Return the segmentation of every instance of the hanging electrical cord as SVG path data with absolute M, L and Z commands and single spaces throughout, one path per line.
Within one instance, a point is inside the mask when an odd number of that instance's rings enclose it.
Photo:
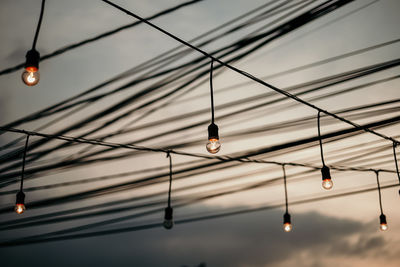
M 20 189 L 16 196 L 15 212 L 19 213 L 17 214 L 22 214 L 25 210 L 26 209 L 24 201 L 25 201 L 25 195 L 23 192 L 23 185 L 25 169 L 25 162 L 28 145 L 29 139 L 30 134 L 27 134 L 26 137 L 25 147 L 24 150 L 22 164 L 22 169 L 21 176 Z
M 378 190 L 379 198 L 379 203 L 380 211 L 381 213 L 379 219 L 380 217 L 380 230 L 382 231 L 386 231 L 388 228 L 386 217 L 383 212 L 382 203 L 381 189 L 379 179 L 379 170 L 375 170 L 376 177 Z
M 143 18 L 124 8 L 108 0 L 102 0 L 102 1 L 127 14 L 141 21 L 179 42 L 197 51 L 205 56 L 238 73 L 283 95 L 318 111 L 351 125 L 356 128 L 360 128 L 365 131 L 390 141 L 397 143 L 399 143 L 399 141 L 385 135 L 377 132 L 369 128 L 366 128 L 346 119 L 321 108 L 302 99 L 294 95 L 276 87 L 256 77 L 249 73 L 239 69 L 213 56 L 201 49 L 189 43 L 169 32 Z M 289 22 L 287 31 L 295 25 L 306 23 L 308 16 L 313 15 L 311 16 L 317 17 L 329 10 L 340 7 L 347 4 L 352 1 L 344 0 L 339 0 L 329 5 L 323 4 L 303 14 Z
M 325 164 L 323 152 L 322 140 L 321 136 L 320 123 L 320 111 L 318 111 L 318 117 L 317 121 L 318 127 L 318 135 L 320 150 L 322 165 L 323 165 L 321 169 L 322 177 L 322 185 L 324 189 L 329 190 L 333 187 L 333 183 L 331 179 L 330 170 Z
M 167 208 L 165 208 L 165 212 L 163 225 L 165 229 L 172 229 L 174 223 L 173 222 L 173 209 L 171 206 L 171 198 L 172 178 L 172 158 L 169 150 L 167 153 L 167 158 L 169 158 L 169 184 L 168 197 Z
M 399 183 L 400 185 L 400 176 L 398 164 L 397 159 L 396 152 L 396 148 L 397 144 L 395 143 L 393 143 L 393 154 L 395 163 L 397 178 L 398 176 Z M 399 196 L 400 194 L 400 189 L 399 191 Z
M 21 78 L 25 84 L 29 86 L 33 86 L 37 84 L 38 83 L 40 79 L 39 66 L 40 55 L 38 51 L 36 49 L 36 45 L 39 34 L 43 16 L 45 5 L 45 0 L 42 0 L 40 15 L 35 34 L 31 50 L 28 51 L 26 55 L 26 61 L 24 66 L 25 70 L 22 74 Z
M 206 148 L 209 153 L 213 154 L 217 153 L 220 149 L 221 145 L 219 141 L 218 127 L 214 122 L 214 99 L 213 82 L 212 77 L 213 79 L 213 64 L 214 60 L 212 58 L 211 62 L 210 73 L 210 89 L 211 109 L 211 123 L 208 127 L 208 141 L 206 145 Z
M 285 213 L 283 217 L 283 228 L 285 232 L 289 232 L 292 230 L 291 217 L 288 211 L 288 203 L 287 184 L 287 180 L 285 168 L 285 164 L 282 164 L 283 176 L 284 181 L 285 199 Z

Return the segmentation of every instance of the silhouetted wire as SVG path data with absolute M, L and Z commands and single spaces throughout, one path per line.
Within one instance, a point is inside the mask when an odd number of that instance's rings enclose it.
M 41 7 L 41 9 L 39 19 L 36 30 L 32 46 L 32 50 L 35 50 L 38 37 L 42 21 L 43 17 L 44 10 L 45 6 L 45 0 L 42 0 Z M 1 76 L 1 72 L 0 74 Z
M 101 34 L 91 38 L 84 40 L 74 44 L 69 45 L 63 48 L 58 49 L 52 53 L 44 55 L 40 59 L 40 61 L 43 61 L 61 54 L 79 47 L 99 40 L 124 30 L 128 29 L 142 23 L 139 21 L 122 26 L 115 29 Z M 198 2 L 203 0 L 193 0 L 191 1 L 185 2 L 174 7 L 167 9 L 149 17 L 146 19 L 150 20 L 177 10 L 181 8 Z M 23 67 L 25 63 L 21 63 L 17 65 L 0 71 L 0 75 L 8 74 L 17 71 Z M 33 45 L 33 48 L 35 48 L 37 37 L 39 30 L 43 14 L 44 6 L 44 0 L 42 2 L 41 15 L 39 21 Z
M 303 100 L 298 97 L 276 87 L 271 85 L 256 77 L 244 71 L 230 65 L 209 54 L 201 49 L 196 47 L 165 30 L 159 27 L 143 18 L 120 6 L 110 1 L 106 0 L 102 0 L 102 1 L 139 20 L 145 23 L 168 36 L 185 45 L 193 49 L 226 67 L 240 74 L 249 78 L 256 82 L 265 86 L 298 102 L 324 113 L 337 119 L 348 124 L 352 125 L 353 127 L 360 128 L 361 126 L 357 124 L 346 119 L 329 112 Z M 310 13 L 317 17 L 319 16 L 317 11 L 329 12 L 333 9 L 338 8 L 350 2 L 349 0 L 345 1 L 346 0 L 341 1 L 339 0 L 333 4 L 326 6 L 326 3 L 321 5 L 314 9 L 292 20 L 292 24 L 299 23 L 306 23 L 302 21 L 307 13 Z M 398 141 L 381 133 L 376 132 L 368 128 L 361 128 L 365 131 L 387 140 L 394 142 L 398 144 Z
M 23 238 L 1 242 L 0 245 L 2 247 L 23 245 L 48 242 L 92 237 L 99 236 L 122 233 L 154 228 L 161 227 L 162 223 L 155 223 L 153 224 L 142 225 L 123 228 L 120 227 L 116 229 L 107 230 L 92 232 L 81 233 L 70 235 L 40 238 L 39 236 Z M 217 214 L 199 217 L 188 218 L 174 221 L 176 225 L 193 222 L 226 217 L 260 211 L 278 208 L 283 206 L 283 204 L 277 204 L 275 205 L 271 205 L 253 208 L 249 209 L 249 208 Z M 291 202 L 291 205 L 296 205 L 315 202 L 329 199 L 370 192 L 376 190 L 376 187 L 337 194 L 326 195 L 318 197 L 300 200 Z M 390 184 L 382 187 L 381 189 L 389 189 L 398 186 L 398 184 Z

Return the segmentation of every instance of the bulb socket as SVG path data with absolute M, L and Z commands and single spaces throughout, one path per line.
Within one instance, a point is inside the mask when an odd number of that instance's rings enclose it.
M 19 191 L 16 196 L 16 204 L 24 204 L 25 196 L 25 194 L 21 191 Z
M 322 176 L 322 180 L 326 180 L 327 179 L 331 180 L 330 170 L 329 167 L 328 167 L 324 165 L 321 169 Z
M 36 72 L 39 68 L 39 64 L 40 56 L 39 52 L 33 49 L 31 50 L 29 50 L 26 55 L 25 69 L 28 71 Z
M 168 207 L 166 208 L 165 209 L 165 214 L 164 219 L 167 220 L 172 220 L 173 218 L 173 211 L 172 207 Z
M 381 214 L 380 217 L 380 223 L 381 225 L 384 224 L 386 225 L 387 223 L 386 216 L 383 214 Z
M 283 217 L 284 221 L 283 219 L 283 224 L 288 224 L 286 223 L 291 224 L 291 217 L 289 213 L 285 213 Z
M 218 126 L 216 124 L 212 123 L 208 126 L 208 137 L 209 141 L 211 139 L 215 139 L 219 140 L 218 130 Z

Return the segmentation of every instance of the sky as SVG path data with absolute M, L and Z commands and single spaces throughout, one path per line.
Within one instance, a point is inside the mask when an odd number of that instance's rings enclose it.
M 337 194 L 377 186 L 374 172 L 332 171 L 334 189 L 328 192 L 322 190 L 319 172 L 298 174 L 306 168 L 287 166 L 289 209 L 292 216 L 293 231 L 287 234 L 281 229 L 284 210 L 284 193 L 281 166 L 251 163 L 234 163 L 223 169 L 213 169 L 211 164 L 204 173 L 175 174 L 172 191 L 172 203 L 176 224 L 172 230 L 166 231 L 161 226 L 139 231 L 124 231 L 116 234 L 1 248 L 2 266 L 231 266 L 397 266 L 400 261 L 400 216 L 397 209 L 399 199 L 398 186 L 382 190 L 383 209 L 388 219 L 389 231 L 379 232 L 379 204 L 377 191 L 299 204 L 294 203 L 304 199 Z M 178 45 L 176 41 L 145 25 L 140 25 L 44 61 L 40 63 L 41 81 L 36 87 L 26 87 L 20 80 L 21 71 L 1 76 L 0 123 L 5 125 L 91 88 Z M 21 229 L 2 228 L 2 223 L 22 217 L 10 212 L 0 212 L 1 241 L 51 232 L 124 217 L 128 217 L 109 225 L 102 225 L 81 232 L 123 229 L 162 221 L 167 195 L 167 175 L 161 176 L 163 182 L 140 188 L 128 187 L 123 191 L 98 195 L 85 199 L 30 209 L 28 203 L 131 181 L 168 172 L 168 161 L 163 153 L 145 152 L 109 161 L 101 161 L 28 176 L 24 186 L 28 188 L 75 181 L 126 172 L 130 175 L 83 184 L 26 192 L 27 209 L 22 218 L 144 196 L 160 192 L 158 196 L 149 197 L 149 201 L 165 201 L 157 212 L 139 218 L 129 217 L 140 211 L 148 211 L 150 207 L 70 221 L 62 220 L 55 224 L 35 225 Z M 263 77 L 328 58 L 396 39 L 400 37 L 399 18 L 400 2 L 395 0 L 357 0 L 267 44 L 253 53 L 231 64 L 257 77 Z M 226 156 L 275 146 L 317 135 L 316 111 L 288 99 L 232 116 L 224 115 L 265 101 L 264 94 L 272 91 L 216 64 L 214 81 L 216 122 L 220 128 L 222 148 L 218 155 Z M 208 74 L 199 86 L 168 104 L 159 106 L 144 118 L 138 118 L 154 106 L 142 108 L 108 127 L 94 132 L 87 138 L 98 138 L 105 134 L 135 125 L 134 131 L 106 139 L 115 143 L 127 142 L 150 147 L 164 147 L 181 142 L 194 142 L 176 149 L 180 151 L 205 155 L 205 143 L 208 123 L 182 130 L 175 130 L 188 124 L 207 120 L 211 117 L 208 111 L 193 117 L 162 124 L 166 119 L 190 112 L 210 108 Z M 37 48 L 42 56 L 65 46 L 135 21 L 125 14 L 100 1 L 47 1 Z M 261 5 L 267 1 L 204 0 L 155 19 L 154 23 L 185 40 L 190 40 L 211 29 Z M 23 62 L 26 51 L 30 49 L 40 9 L 40 0 L 3 1 L 0 11 L 0 70 Z M 323 109 L 335 111 L 399 98 L 397 79 L 324 98 L 318 97 L 354 86 L 398 75 L 398 66 L 301 96 Z M 327 165 L 395 170 L 390 143 L 367 133 L 337 139 L 328 139 L 323 146 Z M 265 79 L 269 83 L 284 89 L 311 81 L 398 58 L 400 43 L 393 44 L 311 68 Z M 42 132 L 51 134 L 132 95 L 162 79 L 158 78 L 117 93 L 45 128 Z M 273 151 L 260 155 L 258 159 L 321 165 L 317 141 L 307 145 Z M 118 4 L 142 16 L 146 17 L 184 2 L 171 0 L 135 1 L 118 0 Z M 77 136 L 126 111 L 170 91 L 172 86 L 133 101 L 127 106 L 65 134 L 71 136 Z M 82 145 L 53 151 L 36 162 L 28 162 L 27 169 L 73 158 L 84 149 L 98 152 L 100 148 Z M 210 191 L 239 187 L 263 181 L 273 181 L 265 186 L 207 199 L 178 208 L 179 201 Z M 202 47 L 207 53 L 230 44 L 264 25 L 263 21 Z M 314 115 L 315 120 L 284 130 L 247 134 L 245 130 L 299 120 Z M 352 114 L 351 120 L 360 124 L 386 119 L 400 114 L 395 102 L 389 110 L 370 116 Z M 180 219 L 258 208 L 258 211 L 187 223 L 179 223 Z M 345 123 L 322 118 L 322 132 L 326 133 L 349 128 Z M 194 158 L 172 154 L 175 171 L 185 164 L 192 166 Z M 33 130 L 52 120 L 55 116 L 19 125 L 18 129 Z M 136 72 L 104 88 L 100 92 L 108 92 L 138 77 Z M 13 206 L 15 194 L 0 194 L 0 210 Z M 379 173 L 382 185 L 394 184 L 397 180 L 395 173 Z M 399 125 L 375 129 L 388 136 L 398 136 Z M 239 100 L 254 96 L 253 102 L 226 108 L 222 105 Z M 175 66 L 200 56 L 194 52 L 168 65 Z M 14 133 L 0 135 L 2 145 L 21 136 Z M 1 187 L 0 192 L 18 190 L 18 178 L 11 185 Z M 127 151 L 119 149 L 106 152 L 111 157 Z M 63 141 L 53 141 L 44 148 L 60 145 Z M 118 208 L 130 207 L 131 201 L 114 206 Z M 10 172 L 4 171 L 0 175 L 4 181 Z M 280 96 L 275 93 L 268 99 L 277 100 Z M 229 135 L 242 131 L 244 137 Z M 23 147 L 21 140 L 13 149 Z M 208 64 L 195 70 L 207 70 Z M 39 141 L 39 137 L 31 137 L 31 142 Z M 287 6 L 301 1 L 287 1 Z M 274 6 L 286 1 L 272 1 Z M 140 129 L 151 122 L 154 126 Z M 133 203 L 146 204 L 145 199 Z M 157 134 L 161 135 L 151 139 L 145 138 Z M 372 153 L 363 156 L 364 149 Z M 264 18 L 270 22 L 277 17 Z M 312 7 L 323 1 L 314 1 Z M 2 156 L 11 150 L 3 150 Z

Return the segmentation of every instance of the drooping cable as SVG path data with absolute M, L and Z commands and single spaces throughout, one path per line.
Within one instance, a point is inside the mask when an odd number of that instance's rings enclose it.
M 283 218 L 283 228 L 285 232 L 289 232 L 292 230 L 291 217 L 288 211 L 288 203 L 287 184 L 287 179 L 286 175 L 285 164 L 282 164 L 283 175 L 285 194 L 285 206 L 286 210 L 284 215 Z
M 387 140 L 398 143 L 400 142 L 392 138 L 381 133 L 379 133 L 369 128 L 366 128 L 346 119 L 321 108 L 302 99 L 294 95 L 276 87 L 256 77 L 249 73 L 239 69 L 213 56 L 201 49 L 189 43 L 169 32 L 147 20 L 122 7 L 108 0 L 102 0 L 102 1 L 127 14 L 139 20 L 161 32 L 166 35 L 183 44 L 197 51 L 207 57 L 214 60 L 224 66 L 250 79 L 292 99 L 309 107 L 324 113 L 350 125 L 354 127 L 359 128 L 367 132 L 375 135 Z M 321 15 L 329 10 L 331 10 L 347 4 L 352 1 L 346 1 L 337 1 L 329 5 L 323 4 L 317 7 L 316 6 L 316 10 L 312 10 L 292 20 L 293 25 L 290 24 L 287 30 L 295 25 L 301 23 L 305 23 L 305 18 L 311 14 L 315 16 L 320 16 L 315 12 L 319 11 Z
M 25 169 L 25 163 L 26 155 L 28 147 L 29 138 L 29 134 L 27 134 L 26 137 L 25 147 L 24 150 L 22 162 L 22 169 L 21 176 L 20 189 L 17 194 L 16 197 L 16 202 L 14 210 L 19 214 L 22 214 L 25 210 L 25 195 L 23 192 L 23 185 Z
M 168 198 L 168 202 L 167 207 L 165 210 L 164 220 L 163 225 L 165 229 L 171 229 L 173 226 L 173 210 L 171 206 L 171 198 L 172 178 L 172 158 L 170 153 L 168 150 L 167 154 L 167 158 L 169 158 L 169 183 Z
M 22 80 L 26 85 L 31 86 L 37 85 L 40 79 L 39 67 L 40 55 L 38 51 L 36 49 L 36 45 L 40 30 L 40 29 L 42 22 L 45 5 L 45 0 L 42 0 L 41 9 L 39 19 L 36 30 L 31 50 L 28 51 L 26 55 L 25 69 L 21 76 Z
M 377 185 L 379 200 L 380 213 L 381 212 L 379 219 L 380 217 L 380 230 L 382 231 L 386 231 L 388 228 L 386 217 L 383 212 L 382 202 L 381 189 L 379 178 L 379 170 L 376 170 L 374 171 L 376 175 Z
M 323 152 L 322 142 L 320 126 L 320 115 L 321 111 L 318 111 L 317 119 L 318 137 L 320 149 L 322 165 L 323 165 L 321 169 L 322 177 L 322 185 L 324 189 L 329 190 L 333 187 L 333 184 L 330 173 L 330 168 L 325 165 L 324 157 Z
M 318 111 L 317 128 L 318 126 L 318 136 L 320 149 L 321 159 L 323 166 L 325 166 L 325 162 L 324 159 L 322 143 L 320 127 L 320 111 Z
M 214 122 L 214 100 L 213 79 L 213 64 L 214 60 L 212 57 L 211 61 L 210 72 L 210 90 L 211 110 L 211 123 L 208 127 L 208 141 L 206 145 L 206 148 L 209 153 L 214 154 L 218 152 L 220 150 L 221 146 L 219 139 L 218 127 Z
M 210 91 L 211 109 L 211 122 L 213 125 L 214 121 L 214 98 L 213 81 L 213 64 L 214 60 L 212 58 L 211 62 L 210 71 Z
M 40 29 L 42 22 L 44 12 L 45 4 L 45 0 L 42 0 L 41 9 L 39 19 L 36 30 L 32 46 L 32 50 L 34 50 L 36 49 L 36 45 L 40 30 Z

